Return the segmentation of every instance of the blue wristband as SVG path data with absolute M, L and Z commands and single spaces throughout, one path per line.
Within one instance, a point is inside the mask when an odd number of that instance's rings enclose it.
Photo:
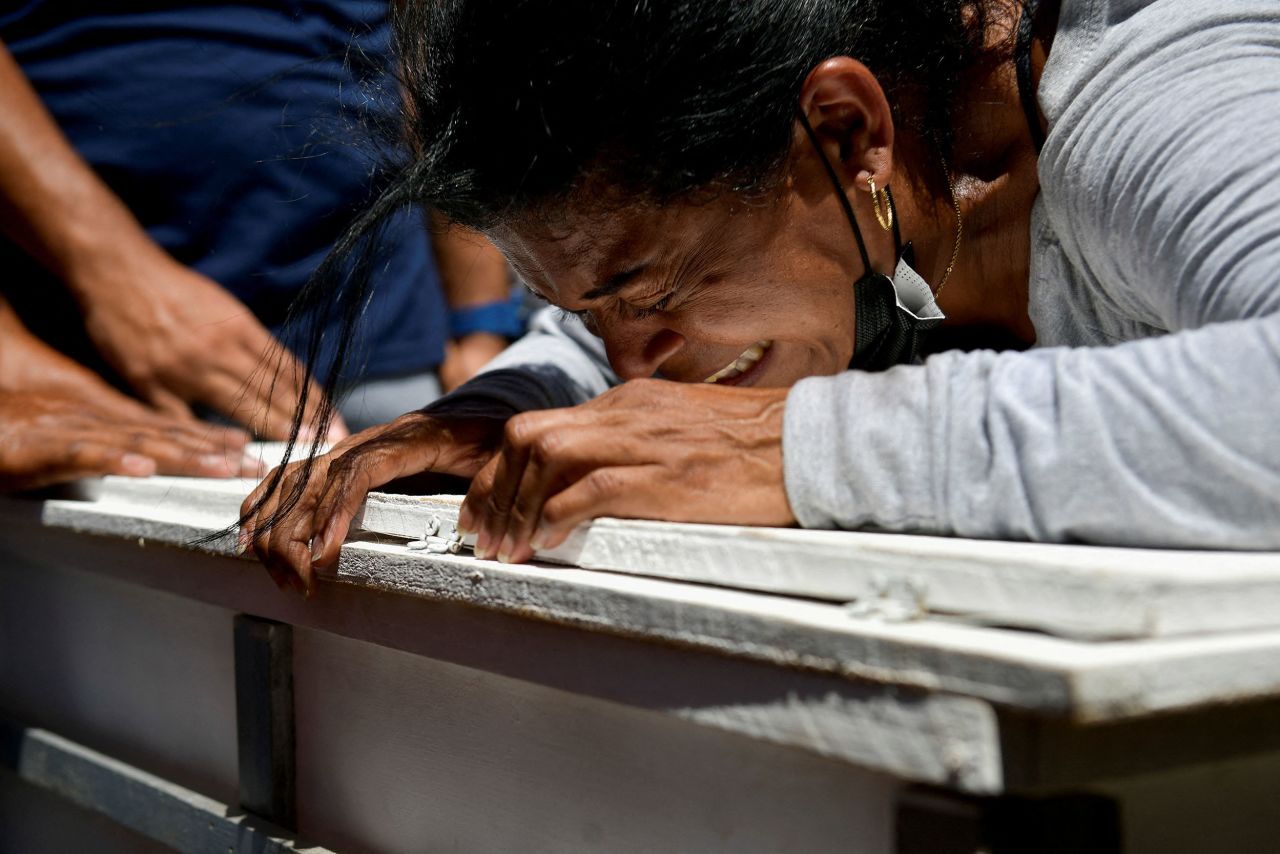
M 523 336 L 524 328 L 520 312 L 523 300 L 523 294 L 517 291 L 509 299 L 450 310 L 449 318 L 450 336 L 455 339 L 474 333 L 485 332 L 513 339 Z

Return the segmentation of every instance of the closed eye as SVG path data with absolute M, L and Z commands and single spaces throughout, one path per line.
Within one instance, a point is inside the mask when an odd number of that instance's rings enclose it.
M 562 320 L 571 317 L 576 318 L 581 321 L 588 331 L 595 335 L 600 336 L 593 316 L 589 310 L 570 310 L 558 307 L 554 307 Z
M 644 319 L 664 310 L 669 306 L 675 293 L 671 292 L 666 295 L 651 305 L 644 307 L 631 307 L 631 314 L 637 319 Z

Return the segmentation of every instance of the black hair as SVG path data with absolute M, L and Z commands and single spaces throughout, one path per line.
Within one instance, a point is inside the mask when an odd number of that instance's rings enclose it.
M 409 99 L 410 132 L 420 154 L 413 180 L 416 195 L 455 222 L 483 229 L 565 201 L 588 177 L 598 179 L 619 196 L 665 202 L 699 190 L 763 191 L 777 178 L 791 146 L 798 93 L 808 73 L 828 57 L 851 56 L 865 63 L 883 85 L 901 128 L 949 144 L 957 82 L 981 53 L 985 32 L 984 6 L 970 0 L 518 0 L 410 0 L 394 15 L 397 47 Z
M 850 56 L 866 64 L 883 86 L 900 129 L 949 147 L 959 80 L 983 55 L 987 21 L 982 0 L 405 0 L 391 4 L 395 51 L 403 85 L 406 147 L 369 208 L 359 215 L 299 298 L 295 312 L 314 324 L 301 355 L 309 373 L 321 349 L 321 323 L 337 317 L 336 368 L 341 368 L 355 324 L 370 295 L 367 275 L 380 221 L 410 202 L 429 206 L 453 223 L 482 230 L 563 209 L 589 181 L 621 199 L 662 203 L 704 192 L 763 193 L 775 185 L 790 152 L 799 90 L 810 71 L 829 57 Z M 302 483 L 278 504 L 279 519 L 301 497 Z M 340 370 L 328 370 L 325 392 L 332 396 Z M 360 258 L 354 266 L 340 261 L 354 251 Z M 321 413 L 326 424 L 334 409 L 328 402 Z M 294 440 L 302 425 L 301 408 L 294 422 Z

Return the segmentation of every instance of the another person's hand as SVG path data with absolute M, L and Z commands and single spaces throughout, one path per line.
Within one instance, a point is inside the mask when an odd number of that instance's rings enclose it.
M 313 460 L 309 476 L 305 460 L 286 465 L 277 488 L 270 488 L 276 472 L 268 475 L 243 504 L 241 512 L 245 519 L 238 542 L 241 552 L 252 549 L 281 589 L 291 586 L 303 593 L 313 588 L 315 570 L 335 563 L 350 526 L 370 490 L 396 479 L 428 472 L 471 478 L 491 459 L 501 440 L 505 418 L 453 417 L 415 412 L 354 435 L 338 443 L 331 452 Z M 280 514 L 282 497 L 292 495 L 302 478 L 307 477 L 298 502 Z
M 0 490 L 28 489 L 86 476 L 110 473 L 141 475 L 156 473 L 205 477 L 258 476 L 261 466 L 245 458 L 244 449 L 250 437 L 241 430 L 178 420 L 160 413 L 117 391 L 93 372 L 43 342 L 28 331 L 6 303 L 0 302 Z
M 482 368 L 507 347 L 507 339 L 499 335 L 481 332 L 476 332 L 446 344 L 445 358 L 439 369 L 439 374 L 443 390 L 448 393 L 471 379 Z
M 127 420 L 143 420 L 156 417 L 155 411 L 113 388 L 96 373 L 51 347 L 28 331 L 6 304 L 0 303 L 0 391 L 12 393 L 31 393 L 50 394 L 63 398 L 79 400 L 86 410 Z M 242 445 L 247 439 L 247 435 L 243 435 Z
M 263 358 L 276 343 L 248 309 L 214 282 L 178 263 L 153 241 L 125 205 L 71 146 L 6 48 L 0 43 L 0 160 L 0 229 L 65 283 L 80 304 L 90 336 L 103 355 L 146 402 L 172 416 L 193 421 L 190 404 L 203 404 L 272 438 L 285 438 L 302 388 L 299 364 L 288 353 L 263 365 Z M 312 385 L 307 414 L 313 416 L 320 403 L 320 392 Z M 346 435 L 340 425 L 330 439 Z
M 270 439 L 286 439 L 302 388 L 302 367 L 242 303 L 215 282 L 176 262 L 157 248 L 132 253 L 127 263 L 116 261 L 80 274 L 76 289 L 83 309 L 88 333 L 103 356 L 148 404 L 174 417 L 192 419 L 191 405 L 202 404 Z M 319 387 L 311 382 L 305 416 L 311 424 L 323 398 Z M 337 420 L 327 438 L 334 442 L 348 435 L 344 426 Z
M 578 523 L 604 516 L 694 522 L 786 526 L 796 523 L 785 492 L 782 458 L 783 413 L 787 389 L 738 389 L 640 379 L 624 384 L 579 407 L 518 414 L 507 423 L 502 450 L 475 476 L 459 517 L 459 529 L 477 533 L 476 556 L 511 562 L 527 561 L 536 550 L 561 545 Z
M 0 492 L 32 489 L 81 478 L 109 474 L 140 476 L 158 474 L 211 477 L 256 476 L 261 466 L 245 458 L 243 450 L 247 437 L 235 431 L 203 425 L 198 427 L 179 423 L 141 407 L 142 415 L 134 417 L 94 407 L 81 397 L 49 392 L 0 392 Z

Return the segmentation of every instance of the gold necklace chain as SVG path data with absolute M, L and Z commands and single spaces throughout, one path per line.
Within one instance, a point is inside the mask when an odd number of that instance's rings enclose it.
M 942 160 L 942 167 L 947 180 L 950 197 L 956 218 L 956 233 L 952 256 L 944 274 L 934 294 L 935 299 L 940 295 L 954 269 L 960 252 L 963 224 L 961 211 L 956 193 L 954 180 L 944 158 Z

